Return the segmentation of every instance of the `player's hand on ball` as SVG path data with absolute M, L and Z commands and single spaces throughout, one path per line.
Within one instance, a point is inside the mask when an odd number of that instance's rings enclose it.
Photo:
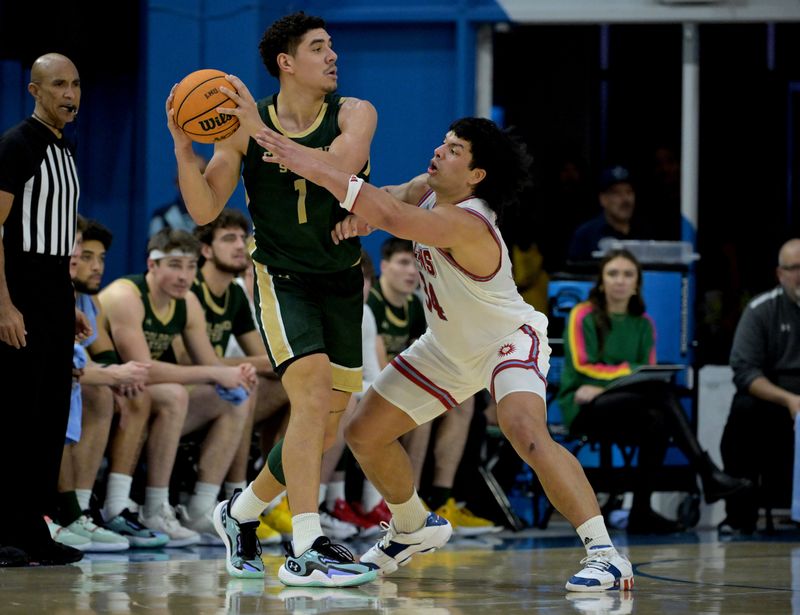
M 265 126 L 258 112 L 256 101 L 245 84 L 237 77 L 233 75 L 226 75 L 226 79 L 234 87 L 230 88 L 224 86 L 220 86 L 219 90 L 226 95 L 236 104 L 235 108 L 227 107 L 218 107 L 217 112 L 225 114 L 235 116 L 239 119 L 240 124 L 248 135 L 253 136 Z
M 191 148 L 191 139 L 176 125 L 174 114 L 173 103 L 175 91 L 177 84 L 174 84 L 166 100 L 165 107 L 167 123 L 167 126 L 173 139 L 176 149 L 183 148 Z
M 331 236 L 334 244 L 337 245 L 343 240 L 353 237 L 360 236 L 365 236 L 371 233 L 374 229 L 361 218 L 356 215 L 351 214 L 341 221 L 337 223 L 331 233 Z

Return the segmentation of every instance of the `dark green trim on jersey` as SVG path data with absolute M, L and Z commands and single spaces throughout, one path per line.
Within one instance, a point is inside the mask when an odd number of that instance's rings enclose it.
M 235 282 L 231 282 L 221 297 L 214 295 L 208 287 L 199 269 L 192 286 L 192 290 L 200 302 L 204 310 L 206 321 L 208 337 L 218 357 L 223 357 L 227 348 L 231 335 L 238 337 L 254 330 L 255 326 L 247 297 L 243 289 Z
M 388 302 L 383 295 L 378 281 L 371 289 L 367 301 L 367 305 L 372 311 L 375 318 L 378 332 L 383 339 L 388 359 L 392 360 L 425 332 L 426 328 L 425 313 L 420 299 L 413 293 L 408 296 L 404 306 L 396 307 Z
M 347 270 L 358 262 L 360 257 L 360 243 L 358 238 L 352 238 L 335 245 L 331 238 L 331 230 L 348 214 L 327 190 L 293 173 L 282 165 L 265 163 L 261 157 L 266 151 L 251 138 L 243 163 L 242 173 L 249 202 L 248 207 L 253 221 L 256 246 L 253 259 L 257 262 L 286 271 L 313 273 L 329 273 Z M 308 147 L 326 150 L 341 132 L 338 123 L 339 106 L 345 99 L 334 93 L 327 95 L 316 119 L 309 128 L 300 133 L 290 133 L 283 129 L 278 119 L 277 94 L 257 102 L 259 114 L 267 126 Z M 358 176 L 369 181 L 369 161 Z
M 135 274 L 120 278 L 135 288 L 141 299 L 145 310 L 142 327 L 150 352 L 151 359 L 175 362 L 174 355 L 171 350 L 171 345 L 174 338 L 183 332 L 187 324 L 187 312 L 185 299 L 172 299 L 165 314 L 158 314 L 153 310 L 150 299 L 149 288 L 144 274 Z

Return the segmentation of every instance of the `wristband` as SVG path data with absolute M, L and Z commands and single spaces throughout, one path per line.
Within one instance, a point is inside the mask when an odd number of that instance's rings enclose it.
M 340 206 L 349 212 L 351 212 L 363 184 L 363 180 L 355 175 L 351 175 L 348 181 L 347 192 L 344 201 L 340 202 Z

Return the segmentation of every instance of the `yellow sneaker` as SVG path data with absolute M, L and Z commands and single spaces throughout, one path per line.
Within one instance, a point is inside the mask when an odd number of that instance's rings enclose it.
M 292 517 L 288 503 L 288 498 L 284 497 L 273 509 L 261 516 L 261 520 L 267 525 L 282 535 L 283 540 L 291 540 L 292 532 Z
M 445 518 L 450 522 L 454 529 L 454 534 L 466 537 L 482 535 L 502 531 L 503 527 L 494 525 L 490 520 L 478 517 L 471 512 L 464 506 L 459 506 L 453 498 L 449 498 L 435 513 Z
M 259 520 L 259 525 L 256 531 L 256 534 L 259 540 L 262 545 L 274 545 L 282 543 L 282 537 L 281 533 L 266 523 L 263 516 Z

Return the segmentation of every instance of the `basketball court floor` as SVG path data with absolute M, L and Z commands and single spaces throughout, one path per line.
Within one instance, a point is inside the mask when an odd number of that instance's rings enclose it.
M 628 537 L 624 532 L 612 534 L 617 545 L 628 552 L 636 574 L 634 592 L 595 594 L 569 594 L 564 589 L 565 580 L 578 569 L 583 552 L 577 538 L 563 521 L 554 520 L 548 529 L 499 534 L 479 539 L 455 539 L 443 550 L 416 558 L 406 567 L 374 583 L 353 589 L 285 588 L 274 576 L 282 560 L 278 548 L 264 549 L 263 556 L 269 573 L 265 581 L 231 579 L 225 571 L 223 548 L 199 547 L 158 551 L 134 551 L 124 555 L 87 554 L 85 560 L 73 566 L 0 570 L 0 613 L 58 615 L 120 613 L 185 615 L 273 613 L 367 613 L 429 615 L 511 614 L 537 612 L 552 614 L 767 614 L 800 615 L 800 530 L 782 525 L 774 535 L 720 540 L 715 531 L 699 531 L 664 537 Z M 370 543 L 350 543 L 356 553 L 362 552 Z

